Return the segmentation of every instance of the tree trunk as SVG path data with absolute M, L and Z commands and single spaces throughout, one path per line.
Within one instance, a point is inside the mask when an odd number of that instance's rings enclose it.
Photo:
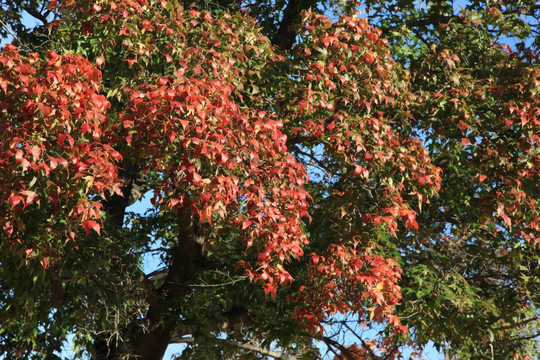
M 149 331 L 145 333 L 139 338 L 135 353 L 139 360 L 153 360 L 162 358 L 178 323 L 176 316 L 178 311 L 168 309 L 163 303 L 170 305 L 171 300 L 185 295 L 189 289 L 186 285 L 196 276 L 196 266 L 202 262 L 202 243 L 206 240 L 195 232 L 192 220 L 190 206 L 186 205 L 184 209 L 179 210 L 178 215 L 179 235 L 178 239 L 179 243 L 177 248 L 165 282 L 161 288 L 156 290 L 160 296 L 151 303 L 147 315 L 147 323 Z

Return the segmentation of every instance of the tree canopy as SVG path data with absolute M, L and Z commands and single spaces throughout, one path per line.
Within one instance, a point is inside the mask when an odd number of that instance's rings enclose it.
M 0 352 L 8 359 L 62 358 L 62 347 L 70 340 L 78 357 L 94 359 L 161 359 L 169 344 L 185 343 L 180 359 L 417 359 L 428 342 L 456 359 L 531 359 L 540 355 L 540 123 L 539 6 L 532 0 L 480 2 L 386 0 L 358 2 L 333 0 L 211 1 L 141 0 L 0 0 L 0 36 L 14 38 L 0 53 Z M 151 208 L 142 214 L 128 207 L 144 196 L 151 199 Z M 143 265 L 152 257 L 157 265 L 150 270 Z M 40 25 L 28 26 L 29 15 Z

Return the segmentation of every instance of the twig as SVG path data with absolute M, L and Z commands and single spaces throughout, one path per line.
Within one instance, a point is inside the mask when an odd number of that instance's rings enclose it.
M 20 40 L 17 36 L 17 35 L 13 33 L 11 29 L 0 19 L 0 23 L 13 37 L 15 39 L 20 43 L 21 42 Z

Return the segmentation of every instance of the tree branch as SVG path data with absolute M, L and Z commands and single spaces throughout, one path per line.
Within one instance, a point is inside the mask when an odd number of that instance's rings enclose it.
M 272 357 L 279 360 L 289 360 L 289 358 L 280 353 L 253 345 L 229 340 L 215 339 L 213 340 L 219 344 L 238 348 L 256 352 L 265 355 Z
M 509 343 L 523 341 L 535 339 L 535 338 L 540 337 L 540 332 L 529 336 L 518 337 L 516 338 L 504 339 L 496 341 L 495 344 L 507 344 Z
M 156 288 L 154 287 L 153 282 L 156 281 L 159 283 L 161 279 L 152 278 L 144 273 L 141 269 L 140 272 L 140 280 L 142 285 L 145 290 L 145 294 L 146 300 L 151 307 L 159 307 L 160 295 Z
M 17 40 L 20 44 L 20 39 L 18 38 L 16 34 L 14 34 L 10 28 L 0 19 L 0 23 L 2 26 L 3 27 L 12 35 L 15 40 Z
M 328 337 L 323 337 L 323 342 L 327 344 L 329 346 L 333 346 L 337 348 L 341 351 L 341 354 L 345 356 L 347 360 L 355 360 L 355 358 L 348 348 L 334 340 Z
M 245 343 L 224 339 L 214 338 L 210 338 L 210 340 L 217 344 L 246 350 L 256 352 L 262 355 L 269 356 L 275 359 L 280 360 L 294 360 L 278 352 L 270 350 L 257 346 L 251 344 Z M 191 343 L 195 342 L 195 337 L 183 337 L 179 338 L 171 338 L 170 343 Z
M 375 360 L 377 357 L 377 356 L 373 351 L 369 345 L 357 334 L 355 330 L 350 327 L 346 322 L 342 322 L 342 323 L 348 330 L 354 334 L 356 338 L 357 338 L 361 341 L 362 345 Z
M 27 12 L 29 14 L 35 18 L 39 20 L 44 24 L 42 25 L 47 25 L 48 23 L 47 17 L 50 13 L 50 11 L 48 11 L 44 14 L 41 13 L 35 9 L 23 4 L 21 4 L 21 8 Z

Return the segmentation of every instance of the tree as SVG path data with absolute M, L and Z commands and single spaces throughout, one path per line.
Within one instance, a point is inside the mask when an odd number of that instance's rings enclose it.
M 443 169 L 443 180 L 439 197 L 428 205 L 420 215 L 421 230 L 402 245 L 408 264 L 403 266 L 404 274 L 409 274 L 402 292 L 404 298 L 401 316 L 408 326 L 415 329 L 417 338 L 432 340 L 464 358 L 511 358 L 514 354 L 536 356 L 538 345 L 538 226 L 538 149 L 537 90 L 536 43 L 530 40 L 538 30 L 538 7 L 532 2 L 492 2 L 490 7 L 471 1 L 461 13 L 456 13 L 449 3 L 417 10 L 409 8 L 411 17 L 398 19 L 390 3 L 373 4 L 376 16 L 387 17 L 390 40 L 404 65 L 410 66 L 414 79 L 412 89 L 424 100 L 414 112 L 433 161 Z M 404 42 L 400 34 L 407 31 L 409 35 Z M 414 45 L 412 52 L 404 44 Z
M 218 2 L 123 1 L 69 2 L 18 2 L 1 9 L 18 39 L 0 53 L 0 138 L 1 310 L 0 348 L 10 358 L 54 358 L 70 333 L 81 355 L 95 359 L 160 358 L 170 342 L 186 343 L 182 358 L 355 358 L 398 359 L 405 345 L 419 350 L 430 340 L 449 353 L 466 358 L 517 358 L 538 355 L 538 272 L 540 139 L 537 102 L 538 70 L 534 44 L 517 44 L 515 51 L 503 43 L 510 38 L 530 39 L 536 30 L 536 4 L 495 2 L 488 8 L 472 0 L 460 14 L 446 1 L 419 7 L 408 1 L 367 1 L 365 10 L 377 29 L 355 14 L 358 3 L 333 1 Z M 32 33 L 21 26 L 21 9 L 51 24 Z M 154 207 L 145 214 L 130 213 L 126 207 L 147 193 Z M 160 259 L 160 267 L 148 274 L 141 261 L 153 253 Z M 338 17 L 332 22 L 316 8 L 330 7 Z M 381 330 L 373 340 L 361 334 L 365 326 Z M 321 354 L 316 342 L 323 343 L 329 352 Z

